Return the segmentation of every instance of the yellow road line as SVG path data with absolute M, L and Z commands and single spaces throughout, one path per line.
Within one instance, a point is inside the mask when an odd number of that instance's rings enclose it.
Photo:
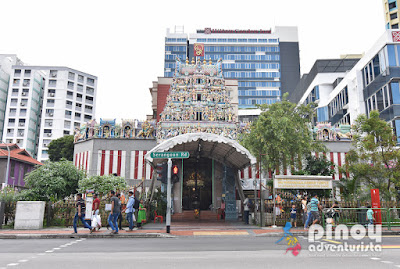
M 323 240 L 331 243 L 340 244 L 344 244 L 342 242 L 331 240 L 326 239 L 322 239 Z
M 382 249 L 400 249 L 400 245 L 382 245 Z
M 193 232 L 193 235 L 197 236 L 198 235 L 248 235 L 250 234 L 246 231 L 229 232 L 209 232 L 206 231 L 202 232 Z

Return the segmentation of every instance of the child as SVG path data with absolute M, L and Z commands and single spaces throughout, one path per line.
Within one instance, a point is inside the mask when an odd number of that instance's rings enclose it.
M 296 218 L 297 210 L 295 205 L 293 203 L 290 213 L 290 217 L 292 225 L 293 228 L 293 223 L 295 228 L 297 227 Z
M 368 205 L 367 208 L 368 208 L 367 213 L 367 223 L 373 225 L 374 219 L 375 221 L 373 214 L 374 214 L 373 210 L 372 210 L 370 205 Z

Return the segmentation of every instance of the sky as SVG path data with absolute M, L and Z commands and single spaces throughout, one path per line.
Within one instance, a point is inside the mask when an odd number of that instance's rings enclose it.
M 72 0 L 65 1 L 45 0 L 0 0 L 1 8 L 0 54 L 16 54 L 25 64 L 49 66 L 66 66 L 98 77 L 96 116 L 98 122 L 100 118 L 133 119 L 145 120 L 147 114 L 152 114 L 150 90 L 152 82 L 163 76 L 164 52 L 164 41 L 167 27 L 172 29 L 176 26 L 184 26 L 185 33 L 193 33 L 198 29 L 209 27 L 215 29 L 272 29 L 276 26 L 297 26 L 299 39 L 301 74 L 308 73 L 316 59 L 331 59 L 338 58 L 343 54 L 360 54 L 368 50 L 385 31 L 385 25 L 382 0 L 257 0 L 240 1 L 210 0 L 192 1 L 188 0 L 152 1 L 117 0 L 112 1 Z

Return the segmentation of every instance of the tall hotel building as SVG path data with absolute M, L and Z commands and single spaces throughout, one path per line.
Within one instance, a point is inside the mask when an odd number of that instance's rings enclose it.
M 67 67 L 14 65 L 11 70 L 9 87 L 7 97 L 7 104 L 5 112 L 5 118 L 3 136 L 3 141 L 7 143 L 16 143 L 20 148 L 24 148 L 35 158 L 40 161 L 44 161 L 48 159 L 48 145 L 53 140 L 68 135 L 73 135 L 75 128 L 79 128 L 81 124 L 85 123 L 93 118 L 95 114 L 95 105 L 97 82 L 97 77 Z
M 399 29 L 399 9 L 398 4 L 399 4 L 397 0 L 383 0 L 384 12 L 386 29 Z
M 284 92 L 291 94 L 294 90 L 300 78 L 299 48 L 297 27 L 276 27 L 274 33 L 270 30 L 224 30 L 207 28 L 203 30 L 198 30 L 193 34 L 187 34 L 176 29 L 172 34 L 168 28 L 165 40 L 165 54 L 164 77 L 172 77 L 175 69 L 175 58 L 178 57 L 184 60 L 188 57 L 190 61 L 194 55 L 194 44 L 199 43 L 204 44 L 204 59 L 215 61 L 222 59 L 222 67 L 224 79 L 238 79 L 238 85 L 239 119 L 248 120 L 259 114 L 255 104 L 272 104 L 279 100 Z

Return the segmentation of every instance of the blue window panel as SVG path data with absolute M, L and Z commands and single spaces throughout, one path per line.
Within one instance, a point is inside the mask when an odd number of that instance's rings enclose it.
M 395 49 L 394 45 L 387 45 L 388 56 L 389 62 L 389 66 L 394 67 L 392 66 L 396 66 L 396 60 Z
M 391 87 L 393 102 L 393 104 L 400 104 L 400 94 L 399 83 L 397 82 L 393 82 L 389 84 L 391 85 Z
M 325 122 L 329 120 L 328 117 L 328 109 L 326 106 L 324 107 L 317 108 L 317 121 L 320 122 Z
M 258 43 L 268 43 L 268 39 L 258 39 Z
M 319 86 L 316 86 L 315 88 L 315 92 L 316 100 L 319 100 L 320 99 L 319 94 Z
M 197 39 L 197 42 L 206 42 L 206 41 L 205 37 L 204 39 Z
M 249 42 L 257 42 L 257 39 L 248 39 Z
M 400 120 L 395 120 L 395 127 L 396 131 L 397 143 L 400 143 Z
M 238 42 L 247 42 L 247 39 L 238 39 Z

